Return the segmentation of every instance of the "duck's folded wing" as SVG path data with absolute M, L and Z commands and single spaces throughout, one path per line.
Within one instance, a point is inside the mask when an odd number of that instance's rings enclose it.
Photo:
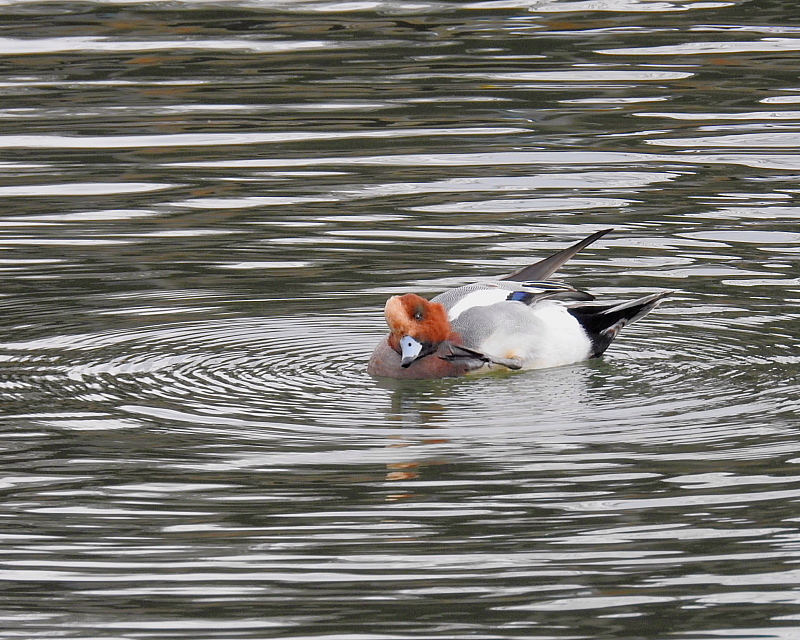
M 578 290 L 566 285 L 562 285 L 554 283 L 540 282 L 524 282 L 524 287 L 512 292 L 507 296 L 506 300 L 522 302 L 528 306 L 532 306 L 538 302 L 545 300 L 588 301 L 592 301 L 596 298 L 587 292 Z
M 570 301 L 591 301 L 595 299 L 591 294 L 577 290 L 570 286 L 565 284 L 546 282 L 534 282 L 514 283 L 503 281 L 488 281 L 464 286 L 446 291 L 434 297 L 431 301 L 443 304 L 448 311 L 448 316 L 451 322 L 455 321 L 462 313 L 476 307 L 482 307 L 494 305 L 503 302 L 518 302 L 528 306 L 532 306 L 544 300 L 552 299 Z

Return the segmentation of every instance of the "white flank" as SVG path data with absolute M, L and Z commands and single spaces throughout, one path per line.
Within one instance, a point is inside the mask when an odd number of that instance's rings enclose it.
M 591 351 L 591 341 L 583 328 L 575 317 L 571 315 L 565 307 L 558 304 L 543 304 L 535 309 L 535 315 L 540 322 L 542 331 L 537 341 L 537 362 L 534 367 L 547 367 L 573 363 L 587 359 Z
M 585 360 L 591 355 L 591 341 L 579 322 L 568 311 L 562 304 L 546 301 L 530 309 L 526 322 L 527 326 L 510 331 L 502 330 L 496 332 L 477 346 L 478 350 L 500 357 L 514 357 L 520 360 L 524 369 L 534 369 L 558 366 Z

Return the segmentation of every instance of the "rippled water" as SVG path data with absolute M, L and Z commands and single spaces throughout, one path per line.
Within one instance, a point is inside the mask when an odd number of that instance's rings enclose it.
M 0 4 L 0 273 L 0 456 L 0 638 L 299 638 L 365 640 L 412 638 L 605 639 L 800 638 L 800 384 L 797 379 L 800 234 L 800 13 L 789 1 L 548 0 L 465 2 L 7 2 Z M 381 309 L 388 295 L 410 291 L 426 294 L 516 269 L 608 226 L 616 229 L 561 270 L 568 283 L 613 300 L 673 289 L 663 307 L 625 331 L 602 359 L 551 370 L 428 381 L 380 381 L 365 374 L 366 360 L 385 330 Z

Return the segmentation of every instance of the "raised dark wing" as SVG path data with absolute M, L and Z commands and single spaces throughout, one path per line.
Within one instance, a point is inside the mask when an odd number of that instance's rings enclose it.
M 545 280 L 554 273 L 565 263 L 581 250 L 587 246 L 613 230 L 614 229 L 606 229 L 597 232 L 591 235 L 577 243 L 551 256 L 500 279 L 521 282 Z

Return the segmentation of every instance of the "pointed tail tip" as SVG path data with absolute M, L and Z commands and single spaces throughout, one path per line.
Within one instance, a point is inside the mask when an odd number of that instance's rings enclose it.
M 647 295 L 637 299 L 622 303 L 612 308 L 615 310 L 638 307 L 642 309 L 646 309 L 648 312 L 657 306 L 665 298 L 676 292 L 673 290 L 667 290 Z
M 626 319 L 626 324 L 632 324 L 645 316 L 658 307 L 665 298 L 674 293 L 674 290 L 667 290 L 646 296 L 637 300 L 633 301 L 627 305 L 621 305 L 617 308 L 623 308 L 628 307 L 637 311 L 631 315 Z

